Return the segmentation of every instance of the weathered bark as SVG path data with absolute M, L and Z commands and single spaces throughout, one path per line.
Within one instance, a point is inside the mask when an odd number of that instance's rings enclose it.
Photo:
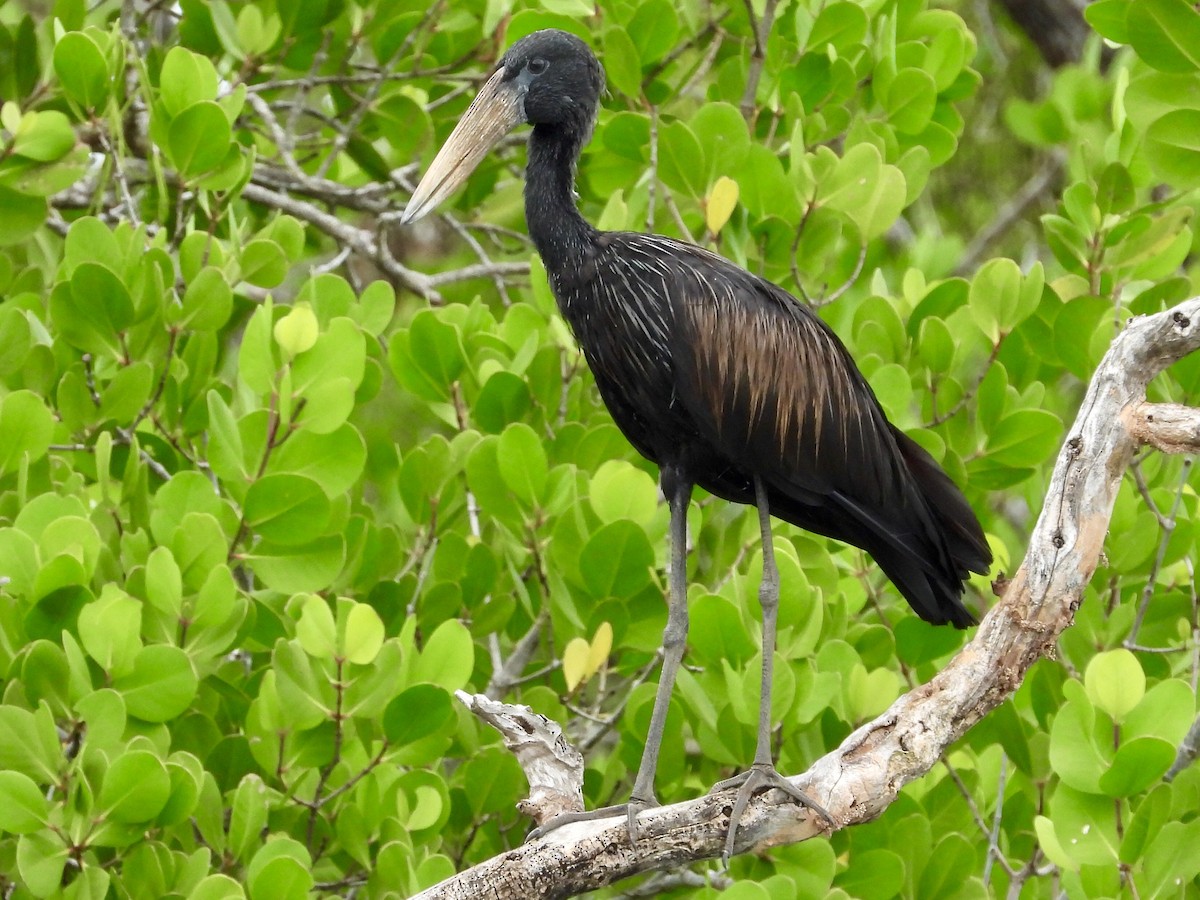
M 1122 475 L 1141 440 L 1169 450 L 1195 450 L 1197 411 L 1147 405 L 1145 385 L 1173 362 L 1200 347 L 1200 300 L 1198 296 L 1166 312 L 1131 320 L 1100 363 L 1060 454 L 1023 562 L 970 641 L 937 677 L 900 697 L 884 714 L 865 724 L 793 782 L 831 813 L 839 828 L 870 821 L 882 813 L 905 784 L 927 773 L 957 739 L 1016 690 L 1031 665 L 1051 652 L 1060 633 L 1069 626 L 1099 559 Z M 641 814 L 638 846 L 630 846 L 623 817 L 572 824 L 480 864 L 418 895 L 425 900 L 456 898 L 558 898 L 592 890 L 637 873 L 720 856 L 728 825 L 733 793 L 707 796 Z M 823 821 L 774 790 L 753 800 L 738 830 L 737 852 L 801 841 L 823 831 Z

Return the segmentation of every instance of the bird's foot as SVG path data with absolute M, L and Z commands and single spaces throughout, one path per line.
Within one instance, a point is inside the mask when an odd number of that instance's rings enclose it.
M 638 814 L 647 809 L 659 806 L 658 802 L 652 794 L 648 800 L 632 796 L 628 803 L 613 805 L 590 810 L 561 813 L 531 831 L 526 839 L 527 843 L 537 839 L 567 824 L 584 821 L 592 821 L 619 816 L 623 813 L 626 815 L 627 829 L 631 845 L 637 846 L 637 825 L 636 821 Z
M 726 867 L 733 853 L 738 824 L 751 798 L 755 795 L 769 789 L 778 789 L 787 794 L 803 806 L 822 816 L 831 827 L 835 824 L 831 815 L 819 804 L 814 801 L 788 780 L 778 773 L 771 763 L 755 763 L 746 771 L 717 783 L 710 790 L 710 794 L 734 789 L 738 790 L 732 811 L 722 859 Z

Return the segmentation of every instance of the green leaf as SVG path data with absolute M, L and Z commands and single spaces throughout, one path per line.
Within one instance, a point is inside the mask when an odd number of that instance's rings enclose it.
M 770 149 L 760 144 L 752 143 L 748 147 L 741 164 L 735 172 L 727 173 L 739 183 L 741 205 L 756 217 L 778 215 L 789 221 L 795 221 L 800 215 L 800 204 L 797 198 L 797 191 L 790 178 L 785 173 L 781 162 Z
M 511 372 L 499 370 L 489 376 L 475 401 L 473 409 L 473 418 L 480 428 L 489 432 L 496 433 L 502 432 L 507 425 L 521 419 L 526 415 L 531 403 L 530 392 L 525 380 Z
M 25 774 L 17 771 L 0 771 L 0 831 L 6 831 L 12 834 L 24 834 L 36 831 L 48 823 L 49 805 L 35 782 Z
M 273 452 L 268 467 L 268 473 L 285 472 L 301 475 L 316 481 L 331 499 L 343 494 L 363 476 L 367 456 L 366 445 L 359 431 L 352 425 L 344 423 L 331 432 L 320 434 L 305 430 L 292 434 L 284 445 Z
M 391 322 L 395 313 L 396 299 L 395 291 L 391 284 L 382 280 L 377 280 L 370 283 L 362 292 L 357 310 L 352 310 L 353 318 L 367 334 L 377 337 L 384 331 Z
M 542 441 L 531 427 L 523 423 L 513 423 L 501 434 L 496 450 L 497 462 L 502 478 L 509 489 L 524 503 L 531 506 L 539 503 L 545 491 L 548 475 L 548 466 L 546 454 Z
M 1120 213 L 1129 210 L 1137 200 L 1132 179 L 1127 168 L 1119 163 L 1114 162 L 1109 164 L 1102 173 L 1097 185 L 1097 203 L 1101 214 Z M 1089 5 L 1089 10 L 1099 4 Z
M 467 627 L 455 619 L 448 619 L 436 628 L 427 640 L 413 671 L 414 680 L 428 682 L 439 686 L 451 692 L 465 688 L 469 682 L 474 666 L 474 645 Z
M 227 322 L 232 311 L 233 297 L 232 291 L 221 270 L 213 266 L 205 266 L 190 281 L 183 297 L 180 324 L 198 331 L 212 331 L 218 329 Z
M 836 878 L 835 886 L 842 888 L 848 895 L 865 900 L 883 900 L 896 896 L 904 882 L 905 868 L 902 858 L 893 851 L 884 849 L 872 849 L 855 855 L 855 864 Z
M 24 194 L 0 183 L 0 247 L 17 244 L 27 239 L 45 222 L 48 211 L 47 201 L 41 197 Z
M 932 863 L 925 865 L 915 896 L 923 897 L 953 897 L 976 871 L 979 862 L 974 846 L 961 834 L 948 834 L 938 841 L 930 858 Z
M 305 598 L 296 628 L 296 636 L 304 650 L 316 659 L 332 659 L 336 651 L 336 623 L 332 612 L 327 601 L 318 595 L 310 594 Z
M 973 317 L 989 340 L 995 344 L 1017 324 L 1017 311 L 1020 305 L 1022 276 L 1019 267 L 1010 259 L 993 259 L 982 266 L 972 282 L 968 301 Z
M 272 658 L 272 669 L 276 674 L 276 685 L 286 724 L 296 730 L 307 730 L 315 727 L 327 719 L 332 706 L 332 699 L 327 680 L 323 676 L 318 679 L 311 659 L 297 641 L 285 641 L 281 639 L 275 645 Z
M 42 112 L 29 111 L 22 117 L 18 129 L 14 135 L 11 150 L 14 155 L 43 162 L 49 162 L 60 159 L 76 146 L 76 137 L 69 120 L 64 114 L 55 110 L 47 110 Z
M 262 845 L 263 834 L 267 827 L 269 810 L 267 789 L 261 778 L 253 773 L 242 778 L 234 792 L 230 806 L 229 831 L 229 846 L 235 857 L 243 862 L 249 860 Z
M 47 830 L 23 835 L 17 841 L 16 854 L 17 869 L 26 888 L 36 897 L 51 897 L 61 886 L 63 873 L 69 854 L 68 849 L 57 835 Z
M 513 807 L 522 797 L 525 780 L 517 759 L 510 751 L 496 746 L 483 749 L 464 764 L 462 772 L 463 782 L 472 813 L 477 817 L 505 812 Z
M 713 594 L 705 594 L 689 602 L 690 609 L 689 650 L 702 665 L 719 666 L 722 660 L 728 660 L 733 667 L 743 665 L 756 653 L 756 648 L 737 607 L 726 598 Z
M 198 679 L 190 659 L 184 651 L 176 647 L 165 645 L 150 645 L 141 649 L 134 660 L 132 672 L 115 680 L 113 686 L 123 697 L 130 715 L 149 722 L 166 722 L 179 716 L 189 707 L 197 692 Z
M 1130 4 L 1126 24 L 1129 42 L 1137 53 L 1147 64 L 1160 71 L 1176 73 L 1194 72 L 1200 68 L 1200 14 L 1188 0 L 1137 0 Z
M 1077 791 L 1065 785 L 1059 785 L 1050 798 L 1049 811 L 1058 838 L 1069 851 L 1077 865 L 1113 866 L 1117 861 L 1119 842 L 1117 838 L 1113 799 L 1104 795 Z
M 52 415 L 41 399 L 31 391 L 17 390 L 0 399 L 0 475 L 16 471 L 21 467 L 22 461 L 35 462 L 47 454 L 53 433 L 54 423 Z
M 145 572 L 146 588 L 146 596 L 151 605 L 169 615 L 178 616 L 182 608 L 182 576 L 173 556 L 168 548 L 159 546 L 154 549 L 147 560 Z
M 1142 699 L 1145 693 L 1146 678 L 1144 672 L 1135 655 L 1128 650 L 1121 648 L 1097 654 L 1089 663 L 1085 671 L 1084 682 L 1087 694 L 1092 703 L 1109 715 L 1115 723 L 1121 724 Z
M 420 370 L 444 395 L 448 395 L 450 385 L 459 378 L 465 363 L 459 332 L 455 326 L 441 321 L 434 310 L 425 310 L 415 315 L 409 329 L 409 348 L 412 360 Z
M 666 186 L 693 198 L 702 198 L 707 187 L 707 180 L 697 161 L 704 159 L 703 149 L 688 125 L 677 120 L 661 127 L 659 134 L 659 175 Z
M 580 570 L 586 586 L 593 597 L 600 599 L 609 597 L 624 598 L 629 597 L 649 584 L 654 563 L 654 552 L 643 530 L 629 520 L 616 520 L 597 530 L 586 543 L 580 557 Z
M 384 732 L 389 742 L 397 746 L 403 746 L 441 732 L 454 718 L 451 699 L 447 690 L 435 684 L 416 684 L 404 691 L 389 703 L 383 715 Z
M 836 2 L 823 6 L 815 20 L 805 42 L 807 48 L 814 49 L 830 44 L 844 52 L 861 43 L 866 36 L 869 23 L 868 17 L 863 8 L 854 3 Z
M 1067 851 L 1063 846 L 1057 835 L 1054 823 L 1045 816 L 1039 815 L 1034 817 L 1034 826 L 1040 847 L 1050 861 L 1056 865 L 1068 871 L 1078 871 L 1080 865 Z
M 1165 679 L 1149 688 L 1137 706 L 1127 714 L 1122 724 L 1122 736 L 1129 738 L 1144 736 L 1158 737 L 1176 746 L 1182 742 L 1193 720 L 1194 695 L 1189 685 L 1178 679 Z
M 208 434 L 208 445 L 209 461 L 215 473 L 225 482 L 236 482 L 246 478 L 248 474 L 245 463 L 245 452 L 238 423 L 225 399 L 214 389 L 207 393 L 207 405 L 209 429 Z
M 655 518 L 659 510 L 657 485 L 647 473 L 624 460 L 608 460 L 602 464 L 592 477 L 588 487 L 588 499 L 593 509 L 602 522 L 607 524 L 620 519 L 628 519 L 647 527 Z
M 269 841 L 257 852 L 247 868 L 247 883 L 251 900 L 306 900 L 313 885 L 311 856 L 301 843 L 289 837 L 276 837 Z
M 690 121 L 692 132 L 704 148 L 708 171 L 703 173 L 707 179 L 723 176 L 733 177 L 749 151 L 751 141 L 745 120 L 736 107 L 728 103 L 711 102 L 701 105 Z M 739 183 L 739 198 L 742 187 Z
M 217 96 L 218 78 L 216 70 L 210 60 L 181 46 L 170 48 L 164 59 L 159 79 L 159 95 L 165 109 L 172 118 L 198 102 L 214 100 Z
M 330 523 L 331 503 L 319 483 L 305 476 L 289 473 L 264 475 L 251 485 L 245 498 L 243 515 L 246 525 L 267 540 L 283 547 L 310 543 L 323 535 Z
M 170 779 L 163 763 L 150 751 L 132 750 L 117 756 L 105 771 L 97 804 L 113 821 L 131 824 L 151 821 L 161 811 L 170 794 Z
M 1130 43 L 1127 25 L 1127 14 L 1131 5 L 1130 0 L 1094 0 L 1083 8 L 1085 21 L 1101 36 L 1115 43 L 1126 44 Z
M 82 310 L 95 327 L 113 338 L 132 324 L 135 316 L 132 297 L 125 283 L 107 264 L 86 262 L 77 266 L 72 274 L 70 283 L 77 309 Z
M 665 55 L 674 47 L 679 31 L 679 23 L 676 8 L 669 0 L 643 0 L 636 7 L 636 11 L 628 23 L 627 29 L 644 66 L 654 63 Z
M 20 370 L 29 356 L 33 341 L 32 331 L 29 320 L 24 312 L 9 305 L 0 308 L 0 378 L 7 378 Z
M 280 245 L 275 240 L 257 239 L 249 242 L 244 246 L 238 260 L 240 267 L 240 279 L 259 287 L 269 288 L 279 285 L 287 275 L 289 270 L 287 257 Z
M 350 318 L 338 315 L 328 322 L 325 332 L 299 351 L 298 355 L 293 364 L 293 383 L 297 392 L 310 396 L 313 388 L 338 378 L 346 379 L 353 390 L 357 390 L 364 376 L 366 355 L 366 340 L 360 327 Z M 305 304 L 297 304 L 291 315 L 300 315 L 310 308 Z M 316 327 L 315 319 L 312 324 Z
M 100 414 L 105 418 L 121 422 L 133 421 L 147 405 L 154 387 L 154 371 L 147 362 L 138 361 L 122 367 L 101 394 Z
M 278 545 L 263 540 L 244 556 L 257 576 L 271 589 L 288 593 L 325 590 L 341 571 L 346 559 L 346 547 L 343 535 L 333 534 L 318 538 L 310 543 Z
M 1162 178 L 1181 190 L 1189 190 L 1200 186 L 1200 109 L 1179 109 L 1168 113 L 1155 120 L 1147 130 L 1144 144 L 1147 157 L 1155 171 Z M 1199 21 L 1200 14 L 1192 13 Z
M 642 65 L 639 52 L 632 40 L 627 29 L 621 26 L 608 27 L 604 34 L 604 62 L 608 83 L 616 90 L 630 98 L 635 99 L 641 96 Z
M 864 239 L 869 240 L 882 235 L 895 221 L 905 204 L 906 189 L 903 176 L 897 168 L 884 164 L 879 151 L 873 144 L 857 144 L 848 150 L 831 175 L 821 181 L 819 197 L 829 206 L 842 212 L 858 226 Z
M 142 644 L 139 638 L 142 619 L 142 605 L 115 584 L 105 584 L 99 597 L 83 609 L 79 614 L 80 639 L 86 651 L 104 671 L 112 675 L 120 675 L 131 670 Z
M 1055 718 L 1050 732 L 1049 761 L 1051 769 L 1062 779 L 1063 783 L 1081 791 L 1098 792 L 1100 779 L 1106 768 L 1106 763 L 1095 743 L 1093 736 L 1095 713 L 1084 700 L 1078 699 L 1064 703 Z
M 994 462 L 1006 466 L 1039 465 L 1049 458 L 1060 441 L 1062 430 L 1062 424 L 1058 417 L 1047 410 L 1035 409 L 1022 409 L 1002 418 L 988 435 L 988 454 Z
M 1200 873 L 1200 855 L 1194 851 L 1200 840 L 1200 820 L 1194 819 L 1186 823 L 1178 821 L 1168 822 L 1153 837 L 1148 846 L 1142 864 L 1147 878 L 1141 889 L 1141 896 L 1172 896 L 1181 892 L 1180 888 L 1192 882 Z
M 190 105 L 171 120 L 168 130 L 167 148 L 174 164 L 184 178 L 193 179 L 214 169 L 225 160 L 232 138 L 232 130 L 224 112 L 218 104 L 212 101 L 204 101 Z
M 240 884 L 231 877 L 221 874 L 213 874 L 205 877 L 194 887 L 188 896 L 188 900 L 243 900 L 245 894 Z
M 350 377 L 335 377 L 309 386 L 305 389 L 303 399 L 307 402 L 297 417 L 296 424 L 315 433 L 323 434 L 335 431 L 343 425 L 354 409 L 356 385 Z
M 343 655 L 349 662 L 360 665 L 367 665 L 373 662 L 381 649 L 385 635 L 384 623 L 377 612 L 370 606 L 364 603 L 355 603 L 346 617 Z
M 899 71 L 889 85 L 883 104 L 891 124 L 902 134 L 919 134 L 929 125 L 937 102 L 937 86 L 932 76 L 922 69 L 904 68 Z
M 69 32 L 60 39 L 54 48 L 53 61 L 55 72 L 68 96 L 85 108 L 98 109 L 104 105 L 108 96 L 108 67 L 102 50 L 90 36 L 82 32 Z
M 1176 752 L 1174 745 L 1158 738 L 1142 737 L 1122 743 L 1118 749 L 1108 770 L 1099 778 L 1099 787 L 1104 793 L 1114 797 L 1128 797 L 1141 793 L 1161 778 L 1174 762 Z

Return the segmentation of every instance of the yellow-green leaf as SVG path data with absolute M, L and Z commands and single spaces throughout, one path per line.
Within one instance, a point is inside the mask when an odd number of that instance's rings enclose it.
M 717 179 L 713 186 L 706 203 L 706 224 L 709 232 L 715 235 L 721 230 L 728 221 L 738 201 L 739 191 L 737 182 L 731 178 L 723 175 Z
M 577 637 L 570 640 L 564 649 L 562 659 L 563 672 L 568 692 L 572 692 L 586 677 L 591 648 L 589 642 L 582 638 Z
M 290 312 L 275 323 L 274 334 L 276 341 L 289 360 L 311 348 L 316 342 L 319 335 L 319 327 L 317 318 L 308 303 L 298 303 Z
M 587 659 L 585 678 L 590 677 L 596 673 L 607 659 L 612 649 L 613 637 L 612 624 L 606 621 L 600 624 L 591 642 Z

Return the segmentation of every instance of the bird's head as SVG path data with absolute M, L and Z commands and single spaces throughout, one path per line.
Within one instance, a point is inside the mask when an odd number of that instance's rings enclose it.
M 413 222 L 432 210 L 462 184 L 488 152 L 507 134 L 522 124 L 568 132 L 581 145 L 590 137 L 604 84 L 604 70 L 586 43 L 571 33 L 552 29 L 532 33 L 515 43 L 500 60 L 416 188 L 400 221 Z

